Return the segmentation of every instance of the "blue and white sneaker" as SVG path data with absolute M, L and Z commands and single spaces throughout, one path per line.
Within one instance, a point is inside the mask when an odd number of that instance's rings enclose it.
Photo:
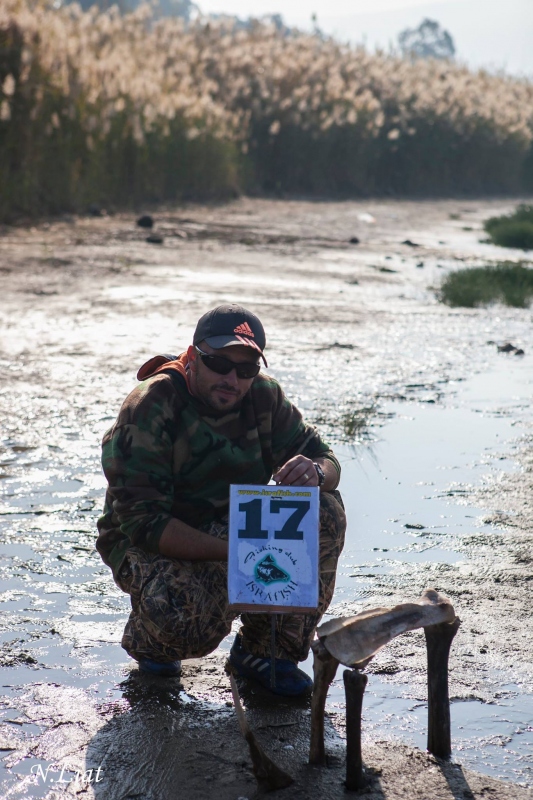
M 138 660 L 139 669 L 144 672 L 161 677 L 178 677 L 181 673 L 181 661 L 177 660 L 170 662 L 158 662 L 154 660 L 146 658 L 143 658 Z
M 276 694 L 284 696 L 298 696 L 311 692 L 313 685 L 312 679 L 291 661 L 283 659 L 275 659 L 275 686 L 271 687 L 271 659 L 257 657 L 243 649 L 241 637 L 237 634 L 229 655 L 229 661 L 234 672 L 239 676 L 256 682 Z

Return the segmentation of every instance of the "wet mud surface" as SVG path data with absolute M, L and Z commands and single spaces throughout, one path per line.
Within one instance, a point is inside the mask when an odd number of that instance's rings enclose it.
M 337 615 L 414 598 L 430 585 L 450 596 L 462 621 L 451 658 L 453 764 L 443 765 L 425 754 L 425 656 L 422 636 L 415 632 L 396 639 L 370 664 L 363 723 L 364 755 L 370 781 L 368 798 L 530 798 L 533 733 L 530 594 L 533 461 L 531 443 L 532 334 L 530 309 L 456 310 L 438 304 L 433 290 L 448 270 L 504 259 L 524 260 L 524 254 L 480 243 L 482 218 L 511 210 L 513 203 L 448 201 L 432 203 L 315 203 L 241 200 L 220 208 L 194 207 L 155 214 L 163 245 L 149 244 L 131 216 L 63 220 L 0 231 L 0 366 L 0 459 L 1 613 L 0 795 L 11 798 L 73 796 L 111 798 L 252 797 L 256 790 L 246 746 L 238 731 L 223 665 L 231 639 L 207 659 L 186 663 L 181 681 L 143 678 L 118 645 L 129 605 L 94 550 L 95 524 L 105 489 L 99 467 L 99 441 L 135 380 L 136 368 L 155 352 L 181 352 L 189 343 L 197 317 L 213 304 L 236 299 L 256 310 L 266 324 L 270 371 L 335 445 L 344 466 L 342 489 L 348 509 L 348 534 L 330 614 Z M 267 752 L 297 779 L 285 796 L 344 797 L 344 716 L 340 669 L 328 704 L 328 770 L 307 767 L 309 704 L 275 700 L 242 686 L 247 714 Z M 525 357 L 497 353 L 497 345 L 509 341 L 525 350 Z

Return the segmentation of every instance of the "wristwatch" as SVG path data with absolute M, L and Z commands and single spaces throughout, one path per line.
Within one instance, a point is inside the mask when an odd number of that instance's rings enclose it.
M 324 484 L 326 477 L 324 472 L 322 468 L 318 463 L 314 462 L 313 463 L 313 464 L 317 473 L 318 479 L 318 487 L 320 487 Z

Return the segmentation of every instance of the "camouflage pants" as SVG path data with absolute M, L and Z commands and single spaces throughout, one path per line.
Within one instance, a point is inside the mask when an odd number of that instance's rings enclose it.
M 203 656 L 213 651 L 230 632 L 232 621 L 238 614 L 228 608 L 227 583 L 227 561 L 190 561 L 169 558 L 133 547 L 129 549 L 117 577 L 118 586 L 130 595 L 132 610 L 122 638 L 122 647 L 136 659 L 146 657 L 162 662 Z M 317 611 L 307 614 L 277 614 L 277 657 L 297 661 L 305 660 L 317 624 L 330 603 L 334 591 L 337 562 L 343 546 L 346 522 L 340 493 L 321 493 L 320 510 L 319 567 L 320 571 L 319 604 Z M 270 656 L 271 615 L 258 613 L 243 613 L 241 632 L 245 649 L 257 656 Z M 215 523 L 208 528 L 209 533 L 220 538 L 227 538 L 227 525 Z

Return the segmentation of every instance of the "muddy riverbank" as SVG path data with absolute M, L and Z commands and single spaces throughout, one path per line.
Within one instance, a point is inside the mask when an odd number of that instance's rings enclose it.
M 103 499 L 98 442 L 134 383 L 136 369 L 151 354 L 181 350 L 188 344 L 197 318 L 210 305 L 237 298 L 261 315 L 267 331 L 270 369 L 292 397 L 337 446 L 344 462 L 343 491 L 348 501 L 348 536 L 331 613 L 339 614 L 415 597 L 430 584 L 452 597 L 462 621 L 451 659 L 452 717 L 456 765 L 442 766 L 421 752 L 425 698 L 423 637 L 415 633 L 397 640 L 371 664 L 367 703 L 365 759 L 373 779 L 371 798 L 527 797 L 532 772 L 526 753 L 532 742 L 530 580 L 533 463 L 529 441 L 533 354 L 530 309 L 453 310 L 439 304 L 433 291 L 446 271 L 505 258 L 524 261 L 524 254 L 480 243 L 482 218 L 512 209 L 512 202 L 446 202 L 313 203 L 240 200 L 230 206 L 163 211 L 156 217 L 163 244 L 149 244 L 130 216 L 55 221 L 28 229 L 3 228 L 0 237 L 1 486 L 0 533 L 2 539 L 0 661 L 3 665 L 0 734 L 5 753 L 0 780 L 1 794 L 11 798 L 73 796 L 105 798 L 251 797 L 255 786 L 246 749 L 236 725 L 222 666 L 228 641 L 212 657 L 186 666 L 182 689 L 142 680 L 118 644 L 129 604 L 94 551 L 95 524 Z M 339 798 L 343 792 L 343 708 L 337 680 L 330 697 L 328 738 L 333 764 L 324 773 L 305 766 L 308 708 L 244 694 L 246 706 L 267 750 L 298 778 L 290 796 Z M 523 357 L 499 354 L 496 344 L 509 340 L 526 351 Z M 75 782 L 76 770 L 95 769 L 91 785 Z M 46 782 L 37 770 L 52 764 Z

